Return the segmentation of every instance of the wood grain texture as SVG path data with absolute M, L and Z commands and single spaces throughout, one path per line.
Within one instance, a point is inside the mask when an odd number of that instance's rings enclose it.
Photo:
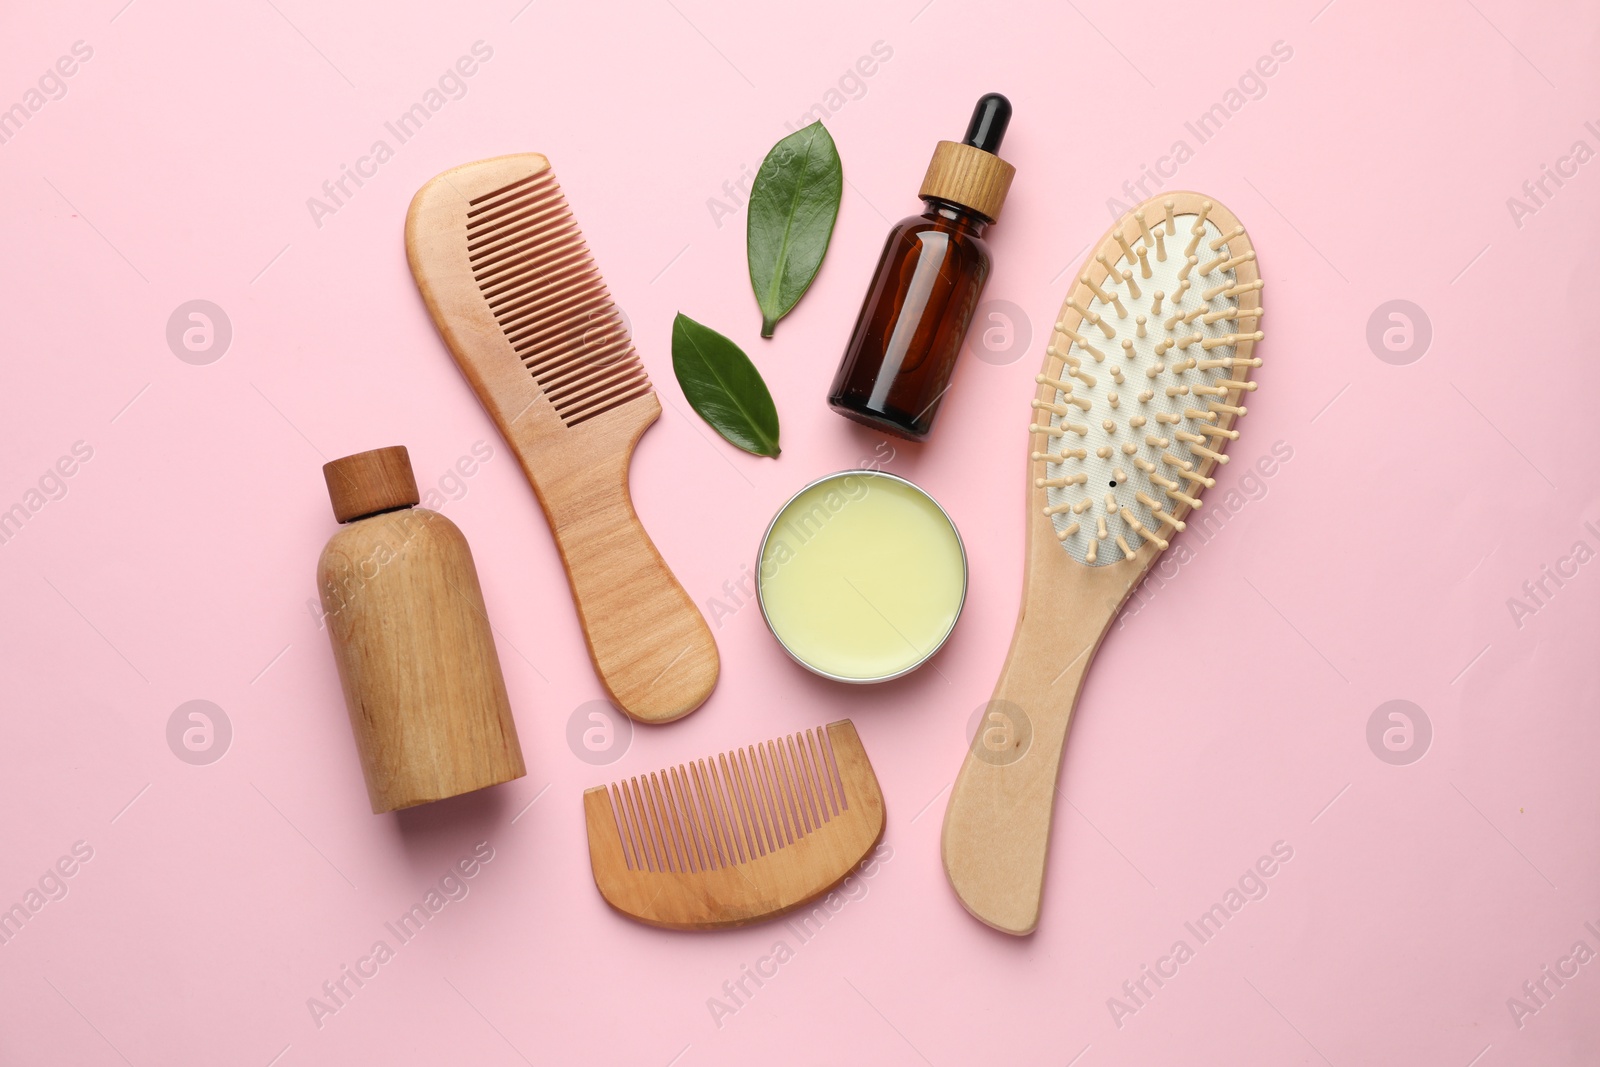
M 961 204 L 985 216 L 991 221 L 997 221 L 1015 174 L 1014 166 L 992 153 L 956 141 L 940 140 L 936 147 L 918 194 L 922 198 L 933 197 Z
M 423 508 L 408 508 L 363 518 L 340 529 L 327 543 L 317 567 L 323 609 L 374 813 L 379 813 L 433 801 L 509 781 L 526 772 L 470 548 L 458 528 L 446 517 Z
M 718 677 L 719 657 L 710 629 L 641 526 L 628 493 L 628 470 L 634 446 L 662 410 L 543 155 L 521 153 L 458 167 L 428 182 L 413 198 L 404 231 L 408 256 L 419 291 L 452 355 L 517 457 L 548 519 L 565 568 L 594 666 L 612 702 L 638 721 L 663 723 L 690 713 L 710 695 Z
M 324 464 L 323 473 L 336 520 L 343 523 L 375 513 L 418 504 L 420 499 L 407 449 L 403 446 L 391 446 L 350 455 Z
M 947 875 L 962 905 L 978 919 L 1003 932 L 1025 936 L 1037 927 L 1061 759 L 1073 710 L 1094 655 L 1122 605 L 1162 552 L 1150 539 L 1131 556 L 1098 568 L 1077 563 L 1059 543 L 1051 519 L 1045 516 L 1049 490 L 1034 484 L 1035 464 L 1028 465 L 1025 569 L 1022 600 L 1013 640 L 988 710 L 1002 717 L 991 734 L 980 727 L 950 793 L 940 845 Z M 1140 236 L 1130 212 L 1091 249 L 1084 268 L 1095 284 L 1106 283 L 1106 271 L 1094 258 L 1100 252 L 1114 265 L 1123 252 L 1114 235 L 1119 229 Z M 1165 201 L 1174 201 L 1174 215 L 1195 214 L 1206 198 L 1194 193 L 1163 193 L 1139 206 L 1151 227 L 1166 219 Z M 1056 322 L 1073 329 L 1082 325 L 1082 316 L 1070 304 L 1090 307 L 1090 286 L 1074 282 Z M 1226 233 L 1238 226 L 1237 218 L 1215 200 L 1208 217 Z M 1253 259 L 1237 266 L 1240 283 L 1259 279 Z M 1259 294 L 1253 290 L 1239 296 L 1240 308 L 1259 308 Z M 1237 255 L 1251 249 L 1247 234 L 1229 243 L 1230 252 Z M 1037 386 L 1034 399 L 1053 399 L 1054 388 Z M 1199 466 L 1199 474 L 1211 475 L 1217 463 L 1209 459 Z M 1236 381 L 1248 378 L 1249 369 L 1240 365 L 1231 372 Z M 1253 342 L 1240 343 L 1237 355 L 1249 358 Z M 1215 425 L 1227 430 L 1236 419 L 1226 414 Z M 1045 375 L 1053 374 L 1052 357 L 1046 356 Z M 1174 511 L 1179 520 L 1189 512 L 1186 507 Z M 1036 435 L 1031 446 L 1039 449 L 1042 436 Z
M 701 930 L 741 926 L 770 919 L 812 901 L 836 885 L 864 859 L 882 836 L 886 818 L 882 793 L 853 723 L 845 719 L 828 726 L 585 791 L 584 805 L 592 869 L 601 896 L 615 909 L 646 924 L 673 929 Z

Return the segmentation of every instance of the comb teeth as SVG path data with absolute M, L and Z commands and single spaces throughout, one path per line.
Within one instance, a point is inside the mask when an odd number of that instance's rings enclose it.
M 467 226 L 468 257 L 475 281 L 502 331 L 566 426 L 571 427 L 651 392 L 650 381 L 632 345 L 627 324 L 613 302 L 552 172 L 546 169 L 470 201 Z
M 850 810 L 827 730 L 819 728 L 609 784 L 607 790 L 628 870 L 684 874 L 715 870 L 745 864 L 801 840 Z

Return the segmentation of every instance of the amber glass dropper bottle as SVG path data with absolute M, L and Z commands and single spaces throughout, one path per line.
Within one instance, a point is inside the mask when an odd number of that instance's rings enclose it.
M 846 417 L 911 441 L 926 439 L 946 389 L 992 263 L 982 233 L 998 216 L 1015 171 L 997 153 L 1012 115 L 1006 97 L 990 93 L 979 100 L 963 142 L 939 141 L 919 193 L 927 210 L 897 223 L 890 232 L 829 394 L 829 405 Z

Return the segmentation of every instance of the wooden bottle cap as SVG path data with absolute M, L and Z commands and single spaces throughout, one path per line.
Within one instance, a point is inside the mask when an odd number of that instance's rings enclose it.
M 918 195 L 922 198 L 935 198 L 956 203 L 987 217 L 991 222 L 997 220 L 1016 170 L 1011 164 L 987 151 L 965 144 L 944 140 L 938 143 Z
M 416 505 L 421 501 L 405 446 L 391 446 L 350 455 L 327 463 L 322 468 L 337 522 L 344 523 L 382 512 Z

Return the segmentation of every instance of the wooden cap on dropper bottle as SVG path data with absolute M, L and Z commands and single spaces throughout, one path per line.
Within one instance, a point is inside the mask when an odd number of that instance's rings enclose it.
M 379 513 L 417 505 L 421 500 L 405 446 L 391 446 L 350 455 L 324 464 L 323 472 L 336 520 L 342 524 Z
M 991 93 L 981 98 L 975 109 L 963 142 L 939 141 L 918 195 L 952 202 L 983 215 L 992 222 L 997 220 L 1015 173 L 1015 168 L 997 155 L 1011 117 L 1011 106 L 1003 94 Z

